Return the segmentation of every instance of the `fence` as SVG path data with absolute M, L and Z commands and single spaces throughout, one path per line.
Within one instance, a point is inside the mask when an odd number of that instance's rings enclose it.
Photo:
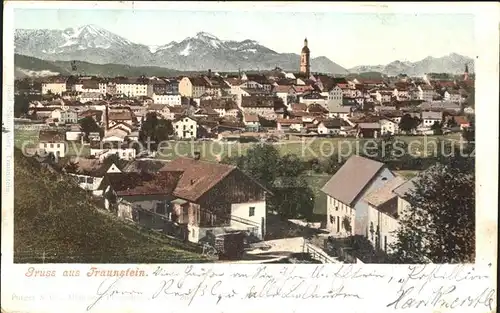
M 339 261 L 334 258 L 330 256 L 323 250 L 307 242 L 305 242 L 304 248 L 304 252 L 308 253 L 313 259 L 320 261 L 323 263 L 340 263 Z

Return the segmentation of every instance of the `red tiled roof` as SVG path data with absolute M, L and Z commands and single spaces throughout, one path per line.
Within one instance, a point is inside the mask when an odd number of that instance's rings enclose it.
M 295 124 L 302 124 L 302 120 L 300 119 L 277 119 L 277 123 L 288 125 Z
M 161 171 L 184 171 L 174 191 L 174 196 L 190 201 L 195 202 L 203 195 L 220 182 L 233 171 L 237 168 L 230 165 L 206 162 L 198 160 L 181 157 L 170 162 L 161 169 Z
M 292 111 L 306 111 L 307 109 L 307 105 L 303 103 L 295 103 L 293 104 L 292 105 Z
M 259 119 L 257 115 L 253 114 L 245 114 L 244 117 L 245 121 L 248 122 L 259 122 Z

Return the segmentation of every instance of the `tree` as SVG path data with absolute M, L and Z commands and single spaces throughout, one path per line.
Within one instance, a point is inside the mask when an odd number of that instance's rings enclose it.
M 442 126 L 441 122 L 437 121 L 435 121 L 434 124 L 431 125 L 431 130 L 433 130 L 434 134 L 437 135 L 441 135 L 443 133 L 442 130 Z
M 89 134 L 92 132 L 98 132 L 102 138 L 104 133 L 103 129 L 97 125 L 96 121 L 91 116 L 87 116 L 79 121 L 79 123 L 83 133 L 85 134 L 85 138 L 88 139 Z
M 146 118 L 142 123 L 141 128 L 139 134 L 139 141 L 146 144 L 149 140 L 154 142 L 151 145 L 152 149 L 156 150 L 159 146 L 160 143 L 167 140 L 173 135 L 174 131 L 172 123 L 170 120 L 166 120 L 162 118 L 158 118 L 158 114 L 151 112 L 146 114 Z
M 475 244 L 475 193 L 474 158 L 457 155 L 446 159 L 441 159 L 438 163 L 427 170 L 415 181 L 413 190 L 405 195 L 411 207 L 401 215 L 400 222 L 401 226 L 396 233 L 397 238 L 396 242 L 392 247 L 394 251 L 392 256 L 397 263 L 463 263 L 474 262 Z
M 342 218 L 342 225 L 344 229 L 345 229 L 348 234 L 351 234 L 352 232 L 351 222 L 351 218 L 347 215 Z
M 419 124 L 420 124 L 420 120 L 417 118 L 415 118 L 408 114 L 406 114 L 402 116 L 402 117 L 399 124 L 399 128 L 404 132 L 409 133 L 416 129 Z

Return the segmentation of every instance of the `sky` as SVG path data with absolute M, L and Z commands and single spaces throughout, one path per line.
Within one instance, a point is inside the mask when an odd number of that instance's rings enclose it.
M 344 67 L 348 68 L 359 65 L 371 65 L 386 64 L 396 60 L 405 61 L 418 61 L 428 56 L 439 57 L 453 53 L 474 57 L 474 16 L 470 14 L 391 14 L 327 12 L 319 13 L 310 12 L 206 11 L 178 11 L 135 9 L 92 9 L 16 9 L 14 15 L 14 27 L 30 29 L 62 29 L 92 24 L 99 26 L 136 43 L 148 45 L 161 45 L 174 41 L 178 42 L 201 31 L 210 33 L 222 40 L 254 40 L 267 47 L 281 53 L 286 52 L 299 54 L 306 36 L 308 40 L 312 58 L 324 56 Z

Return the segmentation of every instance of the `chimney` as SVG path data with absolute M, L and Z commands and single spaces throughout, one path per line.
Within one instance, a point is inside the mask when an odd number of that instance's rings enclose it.
M 196 161 L 200 160 L 201 156 L 200 152 L 197 151 L 193 153 L 194 157 L 193 155 L 194 160 L 198 160 Z
M 208 77 L 211 78 L 212 74 L 211 69 L 208 69 Z

